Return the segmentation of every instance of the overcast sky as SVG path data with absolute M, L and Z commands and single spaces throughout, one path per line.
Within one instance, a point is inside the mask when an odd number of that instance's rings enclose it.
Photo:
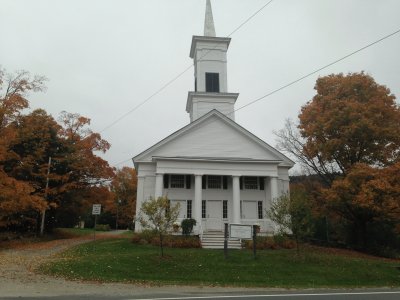
M 202 35 L 206 0 L 56 0 L 0 0 L 0 65 L 9 72 L 22 69 L 48 77 L 47 92 L 30 96 L 32 108 L 43 108 L 55 117 L 63 110 L 92 118 L 91 128 L 112 144 L 111 150 L 103 157 L 112 165 L 123 162 L 117 166 L 134 166 L 129 159 L 190 122 L 185 110 L 188 91 L 194 90 L 193 67 L 158 95 L 117 123 L 105 130 L 109 125 L 143 101 L 193 63 L 189 56 L 192 35 Z M 241 93 L 235 107 L 239 107 L 399 29 L 400 0 L 275 0 L 233 35 L 228 52 L 228 91 Z M 286 118 L 296 119 L 302 105 L 313 97 L 315 80 L 328 74 L 366 71 L 379 83 L 387 86 L 398 98 L 400 94 L 400 33 L 267 98 L 236 112 L 236 122 L 273 146 L 277 143 L 272 131 L 282 129 Z M 212 6 L 217 36 L 226 36 L 270 0 L 212 0 Z

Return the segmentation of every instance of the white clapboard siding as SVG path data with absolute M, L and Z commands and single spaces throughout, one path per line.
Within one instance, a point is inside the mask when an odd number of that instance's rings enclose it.
M 212 115 L 204 121 L 191 128 L 175 138 L 153 149 L 140 158 L 140 161 L 151 161 L 152 157 L 162 156 L 163 157 L 199 157 L 222 158 L 239 158 L 269 160 L 282 160 L 282 158 L 254 141 L 245 134 L 232 126 L 222 119 L 217 115 Z

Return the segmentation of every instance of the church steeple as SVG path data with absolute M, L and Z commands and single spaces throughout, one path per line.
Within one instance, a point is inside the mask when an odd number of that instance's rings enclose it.
M 206 10 L 204 26 L 204 36 L 208 36 L 215 37 L 216 35 L 213 17 L 212 11 L 211 4 L 210 0 L 207 0 L 206 6 Z
M 194 70 L 195 88 L 193 92 L 189 92 L 187 101 L 186 110 L 189 113 L 191 122 L 206 114 L 211 110 L 215 109 L 226 115 L 233 120 L 235 119 L 234 109 L 234 105 L 238 96 L 238 93 L 228 93 L 227 78 L 227 52 L 231 39 L 227 37 L 216 37 L 214 24 L 210 0 L 207 0 L 204 27 L 204 36 L 193 36 L 190 53 L 190 57 L 193 58 Z

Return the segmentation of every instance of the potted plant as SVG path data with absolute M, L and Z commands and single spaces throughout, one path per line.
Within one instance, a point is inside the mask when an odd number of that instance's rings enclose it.
M 178 232 L 180 227 L 180 226 L 179 222 L 174 222 L 173 225 L 173 230 L 174 232 Z
M 196 220 L 194 219 L 188 218 L 190 219 L 186 219 L 182 220 L 181 226 L 182 228 L 182 234 L 187 236 L 190 235 L 193 230 L 193 228 L 196 224 Z

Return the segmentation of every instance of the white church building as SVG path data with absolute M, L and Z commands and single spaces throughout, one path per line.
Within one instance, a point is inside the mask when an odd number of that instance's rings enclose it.
M 140 211 L 142 203 L 152 197 L 167 196 L 173 204 L 180 203 L 179 221 L 185 218 L 196 219 L 195 235 L 209 231 L 223 231 L 224 223 L 245 224 L 259 224 L 263 233 L 273 233 L 276 225 L 265 215 L 273 200 L 289 191 L 289 180 L 288 171 L 295 164 L 290 159 L 235 122 L 235 102 L 240 94 L 227 92 L 227 52 L 231 38 L 216 37 L 210 1 L 207 0 L 204 32 L 204 36 L 193 36 L 190 53 L 194 63 L 194 91 L 189 91 L 186 104 L 186 110 L 190 118 L 190 123 L 133 158 L 138 177 L 136 212 Z M 136 222 L 136 230 L 141 231 L 140 223 Z

